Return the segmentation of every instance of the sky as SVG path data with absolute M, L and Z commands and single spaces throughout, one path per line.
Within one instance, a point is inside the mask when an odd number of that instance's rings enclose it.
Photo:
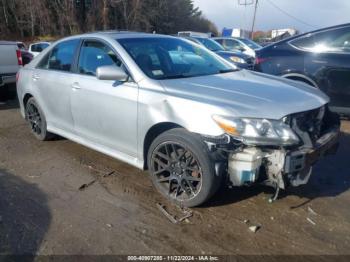
M 324 27 L 350 22 L 350 0 L 259 0 L 257 12 L 255 31 L 260 30 L 265 31 L 273 29 L 292 28 L 305 32 Z M 215 23 L 220 32 L 224 27 L 231 28 L 251 29 L 254 9 L 254 5 L 245 6 L 238 3 L 241 2 L 255 2 L 255 0 L 193 0 L 195 6 L 198 6 L 205 16 Z

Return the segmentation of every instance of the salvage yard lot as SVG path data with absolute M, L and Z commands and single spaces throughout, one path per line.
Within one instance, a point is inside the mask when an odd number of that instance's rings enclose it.
M 176 208 L 172 207 L 153 188 L 147 174 L 123 163 L 62 138 L 52 142 L 39 142 L 30 133 L 29 129 L 19 113 L 18 107 L 15 101 L 0 104 L 0 254 L 38 253 L 43 254 L 300 254 L 350 254 L 350 157 L 350 122 L 343 121 L 341 142 L 337 155 L 328 157 L 318 164 L 308 185 L 281 194 L 280 199 L 271 205 L 267 201 L 272 193 L 271 189 L 259 186 L 252 188 L 224 189 L 212 200 L 203 207 L 192 209 L 194 216 L 179 224 L 172 224 L 158 209 L 156 204 L 161 203 L 175 212 Z M 256 233 L 249 231 L 251 225 L 262 226 Z M 83 190 L 79 190 L 80 186 L 96 181 Z

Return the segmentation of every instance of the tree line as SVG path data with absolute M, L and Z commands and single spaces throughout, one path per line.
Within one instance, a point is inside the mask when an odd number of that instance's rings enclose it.
M 105 30 L 124 30 L 153 32 L 169 34 L 174 34 L 179 31 L 188 30 L 204 32 L 211 32 L 217 35 L 217 29 L 214 24 L 203 16 L 201 11 L 194 5 L 192 0 L 0 0 L 0 39 L 35 38 L 39 36 L 63 36 L 76 34 L 84 32 L 89 32 Z

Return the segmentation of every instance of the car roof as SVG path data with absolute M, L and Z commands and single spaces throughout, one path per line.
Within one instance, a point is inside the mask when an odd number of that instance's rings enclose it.
M 316 33 L 329 30 L 334 29 L 345 27 L 346 27 L 350 26 L 350 23 L 344 23 L 346 24 L 342 24 L 328 27 L 322 28 L 312 31 L 311 31 L 301 34 L 293 36 L 290 37 L 273 43 L 270 45 L 269 45 L 265 47 L 276 45 L 283 43 L 288 42 L 294 39 L 305 36 L 309 34 Z
M 37 42 L 31 43 L 31 45 L 44 44 L 51 44 L 51 42 L 50 42 L 40 41 L 42 42 Z
M 0 41 L 0 44 L 3 45 L 17 45 L 17 42 L 11 41 Z
M 159 34 L 145 33 L 141 32 L 123 31 L 100 31 L 98 32 L 88 33 L 81 35 L 79 35 L 79 37 L 90 36 L 106 36 L 110 38 L 118 39 L 133 38 L 147 38 L 156 37 L 173 38 L 174 36 L 165 35 Z

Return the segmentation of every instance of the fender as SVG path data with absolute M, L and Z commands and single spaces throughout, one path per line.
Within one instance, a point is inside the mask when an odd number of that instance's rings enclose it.
M 311 84 L 315 87 L 319 89 L 319 86 L 318 85 L 312 78 L 305 75 L 301 73 L 287 73 L 282 75 L 281 76 L 281 77 L 286 78 L 291 78 L 295 77 L 303 79 Z

